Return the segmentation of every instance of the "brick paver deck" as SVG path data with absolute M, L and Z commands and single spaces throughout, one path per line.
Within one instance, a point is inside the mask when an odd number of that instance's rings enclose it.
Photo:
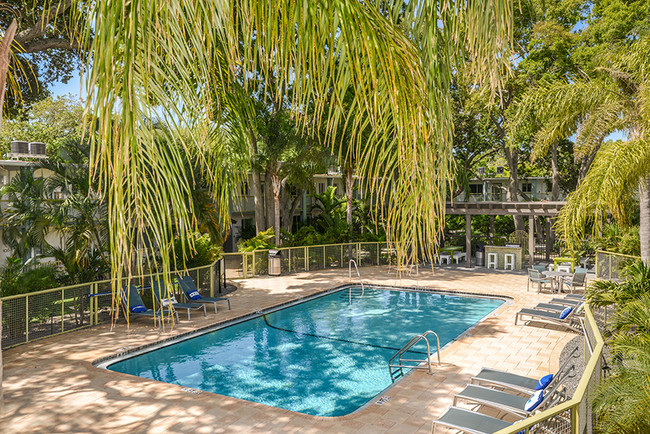
M 170 332 L 160 332 L 146 319 L 136 319 L 129 329 L 122 323 L 113 328 L 106 325 L 53 337 L 4 351 L 4 414 L 0 419 L 0 432 L 238 432 L 334 432 L 403 433 L 430 432 L 431 422 L 451 404 L 453 398 L 484 365 L 532 376 L 541 376 L 558 369 L 561 349 L 575 334 L 554 326 L 537 323 L 514 325 L 514 316 L 518 309 L 551 299 L 552 295 L 526 292 L 526 275 L 476 269 L 472 271 L 444 268 L 420 272 L 419 276 L 406 276 L 399 280 L 383 266 L 360 269 L 365 281 L 388 285 L 415 286 L 509 296 L 512 300 L 502 306 L 487 319 L 441 351 L 442 364 L 432 376 L 423 371 L 414 372 L 385 393 L 390 398 L 382 405 L 373 404 L 350 415 L 332 418 L 311 416 L 206 392 L 197 395 L 183 391 L 182 387 L 112 372 L 94 367 L 92 362 L 121 351 L 226 320 L 349 282 L 346 270 L 331 270 L 296 274 L 290 276 L 257 278 L 238 281 L 239 289 L 230 295 L 233 309 L 209 313 L 206 318 L 196 314 L 191 321 L 183 320 Z

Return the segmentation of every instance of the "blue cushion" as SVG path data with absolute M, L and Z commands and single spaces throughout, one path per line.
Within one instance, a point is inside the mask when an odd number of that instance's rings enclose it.
M 564 319 L 570 314 L 573 309 L 573 307 L 567 307 L 561 312 L 559 317 L 560 319 Z
M 137 306 L 132 306 L 130 310 L 134 313 L 139 313 L 144 312 L 148 309 L 145 306 L 141 305 L 135 305 Z
M 188 297 L 193 300 L 198 300 L 202 298 L 200 295 L 198 291 L 193 291 L 189 293 L 188 292 Z
M 542 402 L 543 398 L 543 392 L 542 390 L 538 390 L 538 391 L 534 393 L 526 403 L 524 407 L 525 411 L 531 411 L 535 409 Z
M 540 379 L 536 387 L 536 390 L 542 390 L 546 388 L 550 383 L 552 381 L 553 375 L 554 374 L 548 374 Z

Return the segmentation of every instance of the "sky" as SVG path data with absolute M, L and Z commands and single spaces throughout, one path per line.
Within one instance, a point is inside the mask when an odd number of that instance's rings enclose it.
M 53 96 L 61 96 L 70 94 L 76 97 L 80 97 L 83 90 L 81 86 L 81 80 L 78 74 L 75 74 L 68 82 L 67 84 L 61 83 L 54 83 L 50 90 Z M 618 131 L 607 136 L 605 140 L 627 140 L 627 131 Z M 575 135 L 569 138 L 570 140 L 575 141 L 576 136 Z M 83 95 L 84 99 L 85 95 Z

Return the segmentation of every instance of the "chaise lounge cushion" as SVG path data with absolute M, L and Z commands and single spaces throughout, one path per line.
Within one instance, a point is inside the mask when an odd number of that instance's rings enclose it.
M 143 305 L 134 305 L 136 306 L 132 306 L 130 310 L 131 310 L 132 313 L 139 313 L 147 311 L 147 308 Z
M 542 390 L 538 390 L 538 391 L 534 393 L 526 403 L 524 407 L 525 410 L 530 412 L 531 411 L 535 409 L 542 402 L 543 398 L 543 392 Z
M 572 312 L 573 308 L 574 307 L 566 307 L 561 313 L 559 317 L 560 319 L 564 319 Z
M 194 300 L 198 300 L 202 298 L 198 291 L 192 291 L 187 294 L 190 299 Z

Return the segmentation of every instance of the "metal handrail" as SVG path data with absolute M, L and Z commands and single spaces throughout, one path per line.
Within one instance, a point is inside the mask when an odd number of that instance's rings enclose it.
M 359 279 L 361 286 L 362 292 L 361 296 L 363 297 L 365 290 L 363 282 L 361 277 L 355 260 L 351 259 L 350 258 L 349 265 L 349 277 L 351 280 L 352 276 L 352 265 L 354 265 L 354 267 L 359 278 Z M 351 304 L 351 288 L 350 287 L 349 292 L 349 301 Z
M 437 354 L 438 364 L 441 364 L 440 355 L 440 345 L 439 336 L 433 331 L 429 330 L 424 333 L 414 337 L 390 358 L 388 364 L 391 375 L 393 378 L 393 372 L 390 368 L 399 368 L 400 372 L 401 372 L 403 368 L 414 369 L 420 369 L 427 368 L 430 374 L 432 373 L 431 360 L 430 345 L 429 340 L 425 337 L 430 334 L 435 335 L 437 342 Z M 421 340 L 425 340 L 427 347 L 427 356 L 426 360 L 410 359 L 402 359 L 403 355 Z M 404 362 L 417 362 L 417 365 L 404 365 Z M 393 364 L 393 360 L 397 357 L 398 359 L 398 364 Z M 426 367 L 420 366 L 424 362 L 428 363 Z

